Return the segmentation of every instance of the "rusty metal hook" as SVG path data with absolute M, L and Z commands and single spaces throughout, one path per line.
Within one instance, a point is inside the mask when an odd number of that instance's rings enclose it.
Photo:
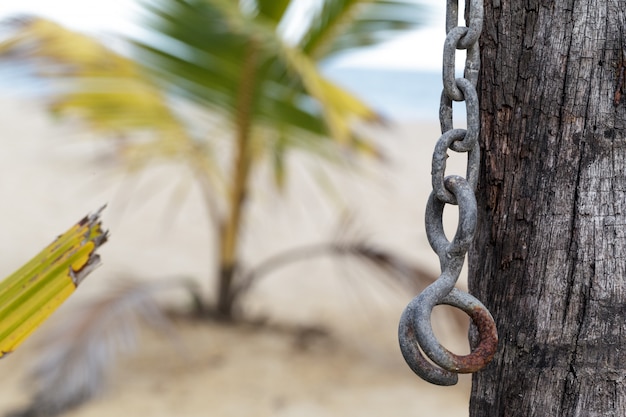
M 447 386 L 456 384 L 458 380 L 457 373 L 469 373 L 479 371 L 492 360 L 497 348 L 498 339 L 496 326 L 492 316 L 481 302 L 469 294 L 455 288 L 439 302 L 434 303 L 427 291 L 414 298 L 406 307 L 400 320 L 399 331 L 399 338 L 401 351 L 405 360 L 411 369 L 424 380 L 434 384 Z M 460 309 L 467 313 L 477 328 L 478 336 L 478 342 L 471 350 L 470 354 L 461 356 L 451 352 L 441 345 L 434 336 L 430 322 L 430 317 L 433 306 L 442 304 L 450 305 Z M 438 367 L 427 360 L 420 349 L 428 356 Z
M 440 385 L 454 385 L 458 380 L 457 373 L 475 372 L 488 364 L 494 356 L 497 346 L 497 332 L 494 320 L 485 306 L 473 296 L 454 287 L 460 275 L 468 248 L 473 239 L 476 226 L 477 212 L 476 201 L 472 183 L 460 176 L 449 176 L 442 180 L 442 185 L 452 198 L 451 199 L 459 208 L 459 221 L 454 238 L 450 241 L 446 238 L 443 226 L 443 213 L 446 202 L 441 200 L 436 190 L 432 192 L 426 207 L 426 230 L 430 245 L 439 256 L 442 272 L 436 281 L 430 285 L 407 305 L 400 320 L 399 329 L 399 340 L 402 353 L 409 367 L 422 378 L 432 383 Z M 430 320 L 433 308 L 443 303 L 460 309 L 467 313 L 478 330 L 478 342 L 469 355 L 461 356 L 454 354 L 441 345 L 435 338 Z M 444 134 L 440 142 L 450 147 L 448 137 Z M 422 351 L 433 362 L 439 367 L 433 365 L 423 356 Z M 442 174 L 433 169 L 433 176 Z

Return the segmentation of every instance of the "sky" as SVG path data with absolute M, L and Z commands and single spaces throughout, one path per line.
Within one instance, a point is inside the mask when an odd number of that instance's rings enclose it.
M 441 0 L 421 0 L 426 7 L 426 21 L 424 27 L 397 39 L 366 51 L 348 54 L 333 63 L 338 67 L 361 68 L 365 67 L 431 71 L 441 70 L 441 58 L 445 36 L 445 2 Z M 49 18 L 76 30 L 101 34 L 108 33 L 121 33 L 129 35 L 138 33 L 138 29 L 134 26 L 133 21 L 138 16 L 134 0 L 116 0 L 100 1 L 78 0 L 21 0 L 0 2 L 0 20 L 19 14 L 33 14 Z

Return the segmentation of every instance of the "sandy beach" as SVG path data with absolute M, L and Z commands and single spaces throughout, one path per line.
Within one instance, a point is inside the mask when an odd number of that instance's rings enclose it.
M 404 306 L 415 295 L 393 289 L 358 269 L 341 267 L 326 259 L 305 261 L 282 269 L 264 279 L 248 296 L 245 313 L 251 317 L 267 317 L 271 325 L 265 328 L 220 325 L 183 320 L 174 321 L 186 353 L 180 356 L 168 341 L 150 331 L 143 332 L 137 352 L 125 356 L 113 371 L 109 387 L 99 398 L 71 412 L 68 416 L 210 416 L 227 417 L 254 416 L 306 417 L 311 416 L 468 416 L 469 377 L 464 376 L 456 387 L 435 387 L 418 379 L 404 363 L 397 346 L 397 322 Z M 53 121 L 38 104 L 22 99 L 0 98 L 0 185 L 3 214 L 0 218 L 0 276 L 6 276 L 88 212 L 108 203 L 103 218 L 112 238 L 101 250 L 104 265 L 92 274 L 59 312 L 59 317 L 123 279 L 151 280 L 190 277 L 199 283 L 208 297 L 212 294 L 212 234 L 199 191 L 189 182 L 189 174 L 177 166 L 159 166 L 131 177 L 102 157 L 103 144 L 75 124 Z M 387 164 L 368 163 L 359 171 L 319 171 L 331 180 L 331 192 L 321 190 L 297 157 L 291 165 L 288 187 L 282 195 L 273 188 L 270 177 L 260 172 L 249 210 L 244 239 L 243 258 L 252 265 L 281 250 L 295 245 L 327 241 L 334 236 L 342 210 L 352 212 L 357 233 L 381 248 L 391 250 L 436 275 L 439 262 L 427 243 L 423 222 L 424 205 L 430 190 L 430 157 L 439 133 L 437 123 L 413 122 L 370 131 L 386 152 Z M 6 376 L 0 396 L 0 415 L 24 404 L 30 392 L 23 378 L 33 357 L 37 356 L 36 340 L 30 340 L 16 352 L 0 362 L 0 372 Z M 450 349 L 464 354 L 464 334 L 440 319 L 436 332 Z M 325 332 L 303 346 L 298 333 L 288 330 L 298 326 L 313 326 Z M 462 171 L 463 161 L 451 159 L 449 173 Z M 167 302 L 183 303 L 178 295 Z

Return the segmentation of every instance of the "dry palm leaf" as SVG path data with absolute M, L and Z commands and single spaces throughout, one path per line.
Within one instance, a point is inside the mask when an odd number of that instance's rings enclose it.
M 126 281 L 118 284 L 97 299 L 83 305 L 67 314 L 63 320 L 58 321 L 43 334 L 39 341 L 42 348 L 40 355 L 34 362 L 30 374 L 30 390 L 34 392 L 31 402 L 27 407 L 11 414 L 11 416 L 32 417 L 56 416 L 87 401 L 102 392 L 105 385 L 108 370 L 112 369 L 120 354 L 132 352 L 137 344 L 140 324 L 144 323 L 157 330 L 168 335 L 170 340 L 179 340 L 173 336 L 173 328 L 155 299 L 155 292 L 174 289 L 183 285 L 193 293 L 197 290 L 188 282 L 177 281 L 140 283 Z
M 334 238 L 330 241 L 293 247 L 269 257 L 252 268 L 243 273 L 236 291 L 240 293 L 245 293 L 262 278 L 278 269 L 296 262 L 309 260 L 319 257 L 328 256 L 340 259 L 351 259 L 355 260 L 367 269 L 371 275 L 377 276 L 382 282 L 401 287 L 412 292 L 417 292 L 434 281 L 436 277 L 422 268 L 390 250 L 383 249 L 369 242 L 355 230 L 353 217 L 348 214 L 340 219 Z

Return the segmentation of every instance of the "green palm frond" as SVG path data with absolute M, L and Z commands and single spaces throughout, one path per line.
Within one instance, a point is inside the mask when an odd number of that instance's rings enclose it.
M 272 21 L 277 25 L 280 23 L 285 13 L 291 2 L 290 0 L 256 0 L 256 7 L 259 13 L 259 14 Z
M 349 145 L 354 137 L 349 125 L 356 119 L 370 119 L 376 116 L 370 108 L 354 96 L 328 80 L 320 73 L 315 62 L 300 50 L 286 43 L 275 30 L 274 23 L 263 16 L 250 16 L 240 13 L 236 3 L 222 0 L 198 1 L 177 0 L 152 3 L 146 6 L 146 20 L 151 29 L 168 38 L 170 42 L 135 42 L 140 59 L 180 93 L 203 105 L 208 106 L 233 118 L 236 113 L 236 92 L 242 75 L 240 63 L 244 62 L 247 51 L 245 47 L 252 38 L 259 46 L 261 54 L 256 72 L 255 99 L 252 117 L 256 124 L 297 135 L 304 132 L 314 136 L 327 136 Z
M 300 47 L 307 54 L 317 59 L 322 59 L 339 52 L 349 49 L 373 45 L 389 39 L 392 36 L 400 34 L 421 24 L 423 16 L 423 10 L 415 0 L 372 0 L 368 1 L 352 0 L 323 0 L 317 14 L 312 18 L 310 27 L 301 40 Z

